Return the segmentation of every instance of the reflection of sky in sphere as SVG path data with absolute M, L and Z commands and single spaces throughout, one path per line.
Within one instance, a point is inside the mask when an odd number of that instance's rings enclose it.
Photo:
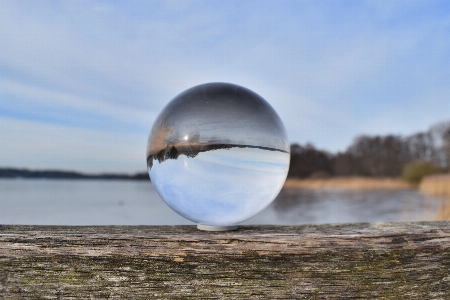
M 175 159 L 170 159 L 161 163 L 155 160 L 150 173 L 153 183 L 161 196 L 171 208 L 187 218 L 199 223 L 211 225 L 226 225 L 239 223 L 251 217 L 269 205 L 279 192 L 285 180 L 289 164 L 289 153 L 251 148 L 232 148 L 203 152 L 192 158 L 182 155 Z

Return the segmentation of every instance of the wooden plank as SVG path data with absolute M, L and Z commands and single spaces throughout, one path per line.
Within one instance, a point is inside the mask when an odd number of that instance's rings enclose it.
M 200 232 L 193 226 L 111 226 L 89 227 L 37 226 L 0 226 L 0 299 L 169 299 L 357 299 L 450 299 L 450 222 L 425 222 L 421 223 L 367 223 L 359 224 L 284 226 L 242 226 L 239 230 L 231 232 Z

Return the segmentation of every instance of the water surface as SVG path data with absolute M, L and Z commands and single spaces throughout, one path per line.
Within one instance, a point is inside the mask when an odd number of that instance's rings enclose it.
M 152 184 L 148 181 L 106 180 L 56 180 L 34 179 L 1 179 L 0 184 L 0 224 L 72 225 L 163 225 L 194 224 L 174 212 L 161 200 Z M 434 221 L 444 207 L 449 207 L 446 202 L 435 197 L 425 196 L 414 190 L 382 190 L 360 191 L 333 189 L 305 190 L 294 189 L 284 189 L 272 204 L 260 213 L 242 224 L 306 224 L 360 222 L 421 221 Z

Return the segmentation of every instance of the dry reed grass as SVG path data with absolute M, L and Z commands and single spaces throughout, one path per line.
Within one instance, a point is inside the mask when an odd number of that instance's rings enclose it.
M 446 221 L 450 220 L 450 201 L 445 201 L 444 199 L 444 201 L 441 206 L 440 206 L 437 214 L 435 218 L 436 221 Z
M 390 178 L 377 178 L 355 177 L 335 177 L 337 178 L 315 179 L 287 179 L 285 183 L 284 188 L 307 188 L 311 189 L 330 188 L 355 189 L 359 189 L 363 190 L 368 189 L 410 189 L 415 187 L 402 179 Z
M 431 175 L 424 178 L 420 184 L 420 188 L 419 186 L 420 191 L 427 194 L 439 196 L 450 197 L 450 175 L 448 174 L 441 174 L 437 175 Z

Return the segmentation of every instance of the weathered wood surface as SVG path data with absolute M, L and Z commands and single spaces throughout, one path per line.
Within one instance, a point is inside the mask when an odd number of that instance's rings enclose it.
M 244 226 L 233 232 L 200 232 L 194 226 L 90 227 L 31 226 L 0 226 L 0 299 L 166 299 L 170 298 L 189 299 L 432 299 L 450 299 L 450 222 L 354 224 L 307 226 Z

